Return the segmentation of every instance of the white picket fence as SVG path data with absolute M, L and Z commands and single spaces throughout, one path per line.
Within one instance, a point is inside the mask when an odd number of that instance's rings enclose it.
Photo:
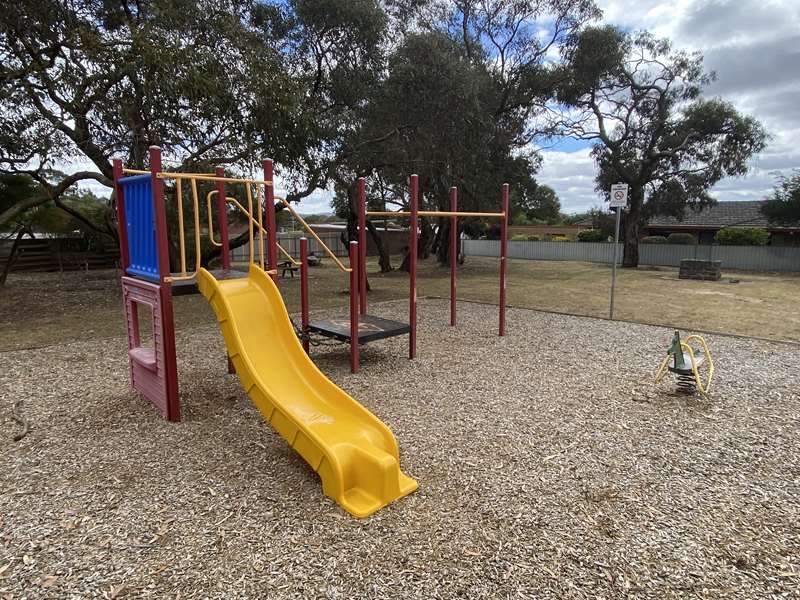
M 679 266 L 682 259 L 720 260 L 723 268 L 762 271 L 800 272 L 800 247 L 764 246 L 676 245 L 672 244 L 639 244 L 640 265 Z M 519 259 L 611 263 L 614 255 L 614 243 L 604 243 L 526 241 L 508 241 L 508 257 Z M 496 240 L 463 240 L 463 251 L 466 256 L 499 256 L 500 242 Z M 619 244 L 618 257 L 622 257 L 622 244 Z

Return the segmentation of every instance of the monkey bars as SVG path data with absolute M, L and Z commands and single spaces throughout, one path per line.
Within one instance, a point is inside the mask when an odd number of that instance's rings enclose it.
M 410 360 L 416 357 L 417 301 L 417 263 L 418 217 L 441 217 L 450 218 L 450 257 L 451 279 L 450 308 L 450 326 L 456 326 L 457 284 L 457 263 L 458 247 L 457 218 L 462 217 L 501 219 L 500 283 L 499 304 L 499 336 L 505 336 L 506 275 L 509 204 L 509 184 L 503 184 L 501 191 L 501 212 L 474 212 L 457 210 L 457 190 L 455 186 L 450 188 L 450 211 L 419 211 L 419 176 L 415 174 L 410 177 L 410 198 L 408 211 L 366 211 L 365 186 L 365 178 L 360 178 L 358 182 L 358 241 L 362 254 L 360 276 L 360 311 L 363 316 L 367 314 L 366 285 L 366 217 L 398 217 L 409 218 L 409 354 Z

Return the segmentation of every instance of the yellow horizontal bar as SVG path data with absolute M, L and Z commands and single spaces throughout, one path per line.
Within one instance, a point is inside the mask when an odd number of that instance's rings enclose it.
M 133 169 L 127 168 L 123 168 L 123 173 L 134 174 L 151 174 L 151 171 L 147 170 Z M 199 174 L 192 174 L 205 177 L 206 176 L 211 177 L 215 176 L 215 173 L 197 173 Z
M 274 185 L 271 181 L 237 178 L 217 177 L 213 175 L 182 173 L 161 172 L 156 175 L 161 179 L 194 179 L 207 181 L 252 184 L 268 186 Z
M 504 218 L 506 213 L 459 212 L 443 211 L 417 211 L 418 216 L 460 217 L 473 217 L 496 218 Z M 411 211 L 367 211 L 366 216 L 377 216 L 388 217 L 392 216 L 407 217 L 411 215 Z
M 196 271 L 195 273 L 183 276 L 174 275 L 163 278 L 166 283 L 172 283 L 180 281 L 194 280 L 196 277 Z M 278 274 L 277 270 L 273 270 L 264 271 L 269 275 L 276 275 Z

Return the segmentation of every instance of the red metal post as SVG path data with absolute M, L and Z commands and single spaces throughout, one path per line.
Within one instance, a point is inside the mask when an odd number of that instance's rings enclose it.
M 153 199 L 153 207 L 155 222 L 157 252 L 160 283 L 166 285 L 165 278 L 170 275 L 169 264 L 169 248 L 167 234 L 167 224 L 163 180 L 156 176 L 162 171 L 161 149 L 157 146 L 150 146 L 149 151 L 151 178 L 151 187 Z
M 180 407 L 179 403 L 177 365 L 171 285 L 164 280 L 170 275 L 169 264 L 169 248 L 167 234 L 167 224 L 163 180 L 156 175 L 162 171 L 162 163 L 161 150 L 158 146 L 150 146 L 149 153 L 154 216 L 160 280 L 159 284 L 160 292 L 161 316 L 163 324 L 163 344 L 165 359 L 165 378 L 167 385 L 167 405 L 172 407 L 169 418 L 176 421 L 180 420 Z
M 277 270 L 277 232 L 274 193 L 274 185 L 265 185 L 265 206 L 267 230 L 267 248 L 268 270 Z M 273 182 L 274 174 L 273 159 L 265 159 L 263 162 L 264 181 Z M 278 280 L 277 273 L 272 276 L 277 286 Z
M 303 237 L 300 240 L 300 283 L 301 305 L 301 327 L 303 335 L 302 343 L 303 347 L 307 354 L 309 353 L 309 341 L 307 337 L 309 322 L 309 308 L 308 285 L 308 243 L 307 238 Z
M 358 294 L 359 283 L 358 278 L 358 254 L 359 250 L 357 242 L 352 241 L 349 248 L 350 276 L 350 315 L 351 357 L 351 373 L 357 373 L 359 369 L 359 339 L 358 335 L 359 329 Z
M 130 264 L 129 249 L 128 244 L 126 215 L 124 194 L 122 186 L 119 184 L 119 180 L 124 176 L 122 163 L 120 159 L 113 159 L 114 186 L 118 228 L 118 232 L 120 252 L 120 264 L 123 275 Z
M 501 222 L 501 238 L 500 261 L 500 289 L 499 312 L 499 336 L 505 336 L 506 292 L 507 247 L 508 239 L 509 196 L 509 183 L 504 183 L 502 187 L 502 208 L 503 216 Z
M 366 207 L 365 178 L 361 176 L 358 180 L 358 232 L 359 254 L 359 289 L 360 311 L 362 315 L 367 315 L 367 281 L 366 260 L 367 254 L 366 231 Z
M 409 236 L 409 284 L 410 288 L 409 295 L 409 324 L 410 328 L 409 339 L 409 359 L 414 359 L 416 355 L 417 304 L 417 288 L 416 284 L 417 266 L 417 246 L 418 224 L 418 175 L 412 174 L 410 181 L 410 213 Z
M 452 216 L 450 223 L 450 256 L 451 278 L 450 309 L 451 316 L 450 321 L 450 326 L 456 326 L 456 321 L 457 282 L 457 267 L 458 249 L 457 245 L 458 235 L 458 221 L 456 216 Z M 457 188 L 454 186 L 450 188 L 450 212 L 457 212 Z
M 230 270 L 230 258 L 228 228 L 227 216 L 225 183 L 221 181 L 216 182 L 217 200 L 218 226 L 220 234 L 222 269 L 226 271 Z M 224 177 L 225 173 L 223 167 L 216 167 L 215 171 L 216 177 Z

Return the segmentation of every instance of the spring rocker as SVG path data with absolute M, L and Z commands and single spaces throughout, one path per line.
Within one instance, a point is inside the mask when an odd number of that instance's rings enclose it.
M 654 384 L 659 384 L 668 372 L 674 373 L 677 378 L 677 391 L 684 394 L 692 395 L 699 391 L 701 395 L 707 395 L 713 379 L 714 367 L 710 352 L 704 339 L 698 335 L 689 335 L 682 341 L 679 331 L 675 331 L 665 358 L 657 370 Z M 691 343 L 699 343 L 700 349 L 693 349 Z

